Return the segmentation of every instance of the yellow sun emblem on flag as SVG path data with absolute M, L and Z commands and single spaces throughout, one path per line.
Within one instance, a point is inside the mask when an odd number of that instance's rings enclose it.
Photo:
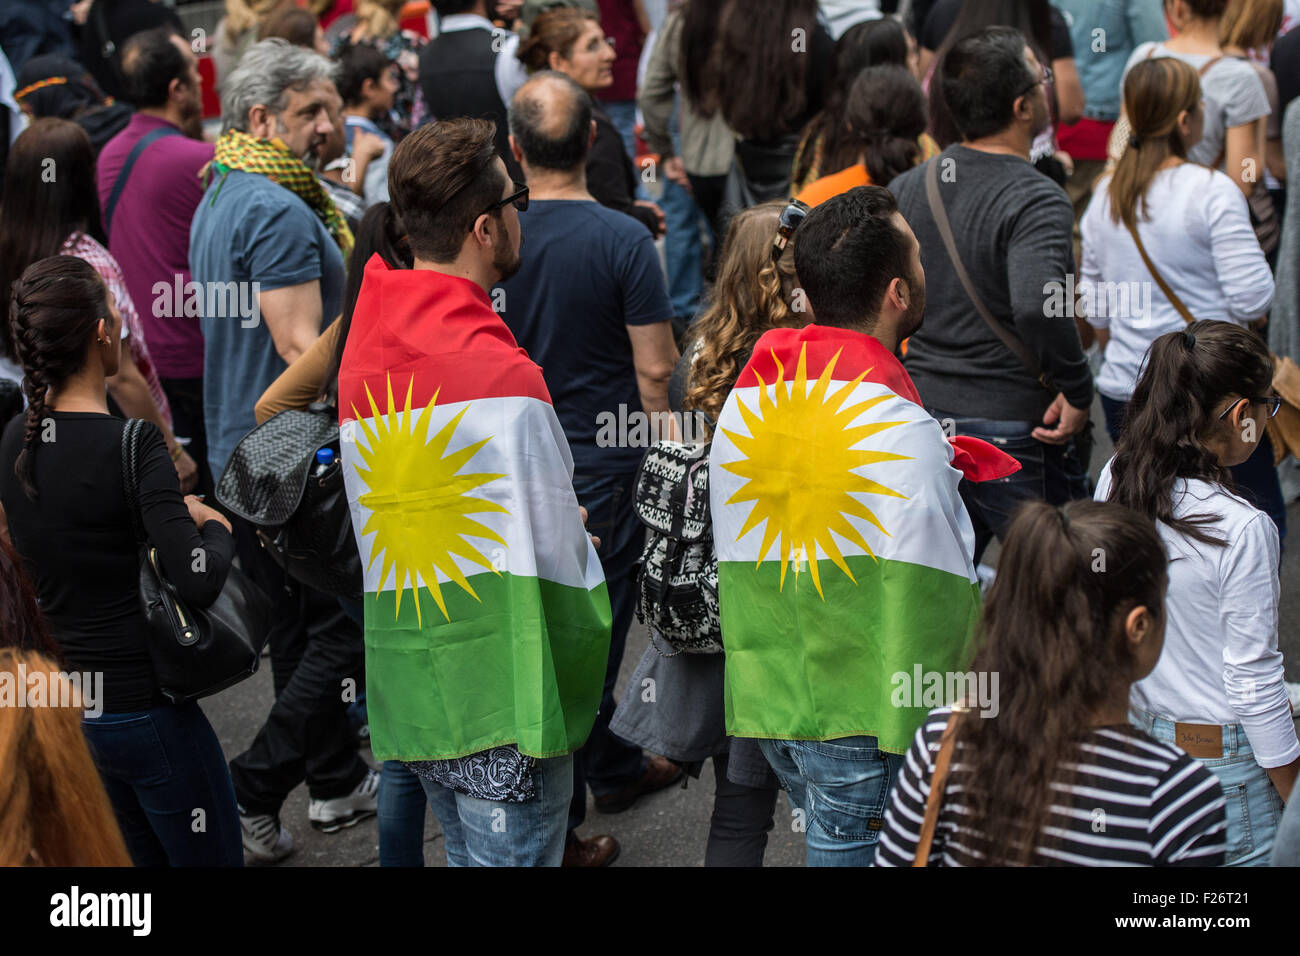
M 765 521 L 757 565 L 762 562 L 779 536 L 780 590 L 792 555 L 796 558 L 796 577 L 805 558 L 818 594 L 824 599 L 818 566 L 819 554 L 829 559 L 857 584 L 832 535 L 837 535 L 853 543 L 874 558 L 874 552 L 848 518 L 854 516 L 871 523 L 885 535 L 890 535 L 877 518 L 854 494 L 876 494 L 906 499 L 902 493 L 858 474 L 855 469 L 880 462 L 910 459 L 904 455 L 855 447 L 863 440 L 905 422 L 895 421 L 851 425 L 863 412 L 895 396 L 890 392 L 844 408 L 845 401 L 871 370 L 866 370 L 828 396 L 832 373 L 841 352 L 837 351 L 809 391 L 807 386 L 806 343 L 801 350 L 793 384 L 784 380 L 784 367 L 772 352 L 779 373 L 771 391 L 760 376 L 757 413 L 738 400 L 737 407 L 751 434 L 722 430 L 746 458 L 720 466 L 747 481 L 725 504 L 755 502 L 737 540 Z
M 464 407 L 429 440 L 427 436 L 429 415 L 437 401 L 437 391 L 417 417 L 412 415 L 413 375 L 400 417 L 395 405 L 390 374 L 387 384 L 387 415 L 381 414 L 367 384 L 366 393 L 374 420 L 373 430 L 353 406 L 353 414 L 368 439 L 368 447 L 356 446 L 365 468 L 357 471 L 370 490 L 358 499 L 371 512 L 360 534 L 375 533 L 369 566 L 383 553 L 381 584 L 396 569 L 396 618 L 405 588 L 413 591 L 418 623 L 423 625 L 418 586 L 425 584 L 446 620 L 450 619 L 438 578 L 439 571 L 479 602 L 479 597 L 454 559 L 458 557 L 498 574 L 491 561 L 466 540 L 470 538 L 488 539 L 505 547 L 506 541 L 493 529 L 468 516 L 485 512 L 510 513 L 502 504 L 469 495 L 470 491 L 505 475 L 489 473 L 458 473 L 490 440 L 490 436 L 450 454 L 444 454 L 469 406 Z

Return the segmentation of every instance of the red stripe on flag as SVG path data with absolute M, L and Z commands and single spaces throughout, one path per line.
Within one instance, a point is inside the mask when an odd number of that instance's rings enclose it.
M 388 411 L 387 394 L 390 377 L 395 404 L 403 408 L 409 386 L 412 408 L 424 408 L 436 394 L 439 405 L 485 398 L 526 397 L 552 402 L 540 370 L 521 349 L 482 288 L 467 280 L 428 270 L 392 270 L 376 255 L 367 263 L 339 373 L 339 419 L 346 422 L 356 414 L 366 418 L 373 414 L 366 387 L 382 414 Z
M 901 397 L 920 405 L 921 401 L 914 385 L 901 363 L 874 338 L 863 333 L 813 324 L 800 329 L 773 329 L 764 334 L 756 344 L 750 361 L 739 376 L 736 387 L 756 387 L 760 378 L 769 385 L 778 377 L 778 365 L 783 368 L 784 381 L 794 380 L 801 349 L 806 346 L 806 376 L 809 381 L 817 379 L 831 361 L 835 359 L 831 380 L 851 381 L 865 370 L 871 370 L 863 381 L 883 385 Z

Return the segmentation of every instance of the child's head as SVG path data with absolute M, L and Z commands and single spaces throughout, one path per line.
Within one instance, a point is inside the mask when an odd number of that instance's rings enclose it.
M 1154 524 L 1144 516 L 1115 504 L 1079 501 L 1059 509 L 1037 500 L 1021 506 L 1011 523 L 999 560 L 996 577 L 987 597 L 982 624 L 983 642 L 972 667 L 994 688 L 993 709 L 966 710 L 957 731 L 970 758 L 962 757 L 969 773 L 973 832 L 983 838 L 979 848 L 992 866 L 1029 862 L 1049 813 L 1052 784 L 1068 777 L 1078 742 L 1094 725 L 1123 720 L 1132 683 L 1151 673 L 1162 649 L 1165 623 L 1166 553 Z
M 378 117 L 392 109 L 398 86 L 393 65 L 383 53 L 371 44 L 362 42 L 350 44 L 343 49 L 338 58 L 339 66 L 337 85 L 339 93 L 348 109 L 363 109 L 369 117 Z
M 1126 409 L 1124 429 L 1112 467 L 1113 486 L 1110 499 L 1172 526 L 1175 530 L 1206 542 L 1218 541 L 1198 528 L 1214 516 L 1177 519 L 1172 517 L 1174 481 L 1179 478 L 1205 480 L 1232 487 L 1229 468 L 1245 461 L 1254 452 L 1275 407 L 1272 388 L 1273 368 L 1270 354 L 1262 338 L 1244 327 L 1221 321 L 1197 321 L 1183 331 L 1164 334 L 1151 345 L 1144 370 Z

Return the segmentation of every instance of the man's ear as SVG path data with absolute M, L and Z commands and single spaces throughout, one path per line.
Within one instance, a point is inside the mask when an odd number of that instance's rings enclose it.
M 523 162 L 523 157 L 522 150 L 512 132 L 508 137 L 511 153 L 517 163 L 522 166 Z
M 906 310 L 911 293 L 906 281 L 903 277 L 895 277 L 890 283 L 886 291 L 884 304 L 892 308 Z
M 269 108 L 261 103 L 250 108 L 248 115 L 248 134 L 256 138 L 265 139 L 271 138 L 270 132 L 273 128 L 273 116 Z

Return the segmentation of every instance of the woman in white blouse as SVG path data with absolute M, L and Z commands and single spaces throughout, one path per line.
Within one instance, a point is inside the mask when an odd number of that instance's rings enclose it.
M 1248 324 L 1266 315 L 1274 296 L 1274 280 L 1251 225 L 1246 200 L 1229 176 L 1188 160 L 1189 151 L 1200 141 L 1203 123 L 1202 90 L 1195 68 L 1172 56 L 1138 61 L 1127 74 L 1124 86 L 1125 109 L 1134 135 L 1113 173 L 1100 179 L 1081 222 L 1083 253 L 1079 286 L 1082 313 L 1095 330 L 1104 354 L 1097 382 L 1109 434 L 1117 442 L 1124 426 L 1124 411 L 1150 344 L 1163 333 L 1182 329 L 1191 317 Z M 1232 472 L 1239 489 L 1253 504 L 1269 513 L 1285 538 L 1285 509 L 1267 436 L 1261 435 L 1258 452 Z
M 1103 469 L 1095 498 L 1123 504 L 1154 519 L 1170 558 L 1165 646 L 1154 671 L 1132 688 L 1132 720 L 1138 727 L 1204 761 L 1223 786 L 1228 805 L 1228 865 L 1266 865 L 1280 817 L 1300 769 L 1300 750 L 1284 682 L 1282 656 L 1278 647 L 1279 537 L 1270 517 L 1234 493 L 1230 468 L 1251 456 L 1278 401 L 1272 390 L 1272 361 L 1266 345 L 1247 328 L 1220 321 L 1196 321 L 1183 330 L 1164 334 L 1153 343 L 1145 368 L 1131 398 L 1125 430 L 1113 459 Z

